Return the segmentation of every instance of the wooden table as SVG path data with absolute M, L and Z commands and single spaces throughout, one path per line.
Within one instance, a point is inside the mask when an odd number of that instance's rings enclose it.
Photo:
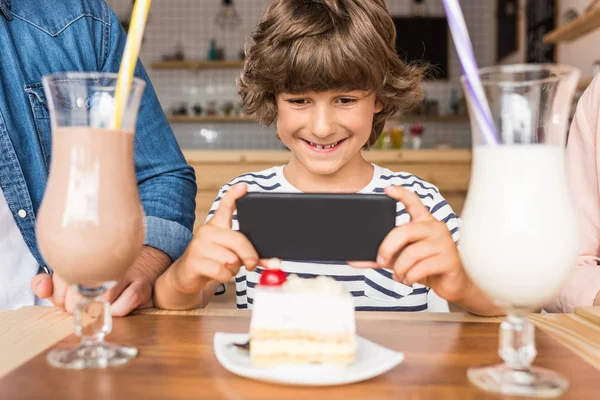
M 172 399 L 269 399 L 292 398 L 307 399 L 399 398 L 438 399 L 490 399 L 505 398 L 480 391 L 469 383 L 465 374 L 468 366 L 500 362 L 496 352 L 498 344 L 498 318 L 482 319 L 459 313 L 439 314 L 357 313 L 358 334 L 375 342 L 405 353 L 405 362 L 384 375 L 362 383 L 330 388 L 315 388 L 276 386 L 245 379 L 232 374 L 220 366 L 213 352 L 212 342 L 215 332 L 247 332 L 250 315 L 246 311 L 228 310 L 205 310 L 186 313 L 169 313 L 153 310 L 114 321 L 114 332 L 109 338 L 117 342 L 135 345 L 140 349 L 139 358 L 125 366 L 103 370 L 71 371 L 51 368 L 46 361 L 47 343 L 59 340 L 58 346 L 76 345 L 78 339 L 69 333 L 71 329 L 69 316 L 52 309 L 31 307 L 0 314 L 0 374 L 5 374 L 0 381 L 0 399 Z M 553 369 L 568 377 L 572 385 L 564 398 L 583 399 L 597 399 L 600 393 L 600 371 L 545 332 L 537 330 L 538 355 L 536 365 Z M 562 327 L 562 333 L 571 332 L 577 337 L 580 322 L 585 329 L 585 321 L 578 321 L 576 316 L 563 315 L 539 316 L 533 318 L 536 324 L 543 327 L 547 320 Z M 600 348 L 599 341 L 589 343 L 592 350 Z

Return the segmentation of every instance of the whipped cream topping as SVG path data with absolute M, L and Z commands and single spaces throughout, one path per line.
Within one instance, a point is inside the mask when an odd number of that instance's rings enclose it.
M 348 294 L 343 285 L 332 278 L 327 276 L 318 276 L 313 279 L 303 279 L 298 277 L 297 275 L 291 274 L 283 285 L 283 290 L 294 293 L 310 292 L 314 293 L 342 296 L 346 296 Z

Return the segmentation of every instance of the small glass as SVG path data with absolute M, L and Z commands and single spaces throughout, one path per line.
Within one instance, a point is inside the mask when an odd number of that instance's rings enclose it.
M 123 364 L 137 356 L 137 349 L 105 342 L 103 338 L 113 330 L 109 304 L 102 296 L 106 291 L 122 278 L 141 250 L 144 240 L 144 217 L 137 187 L 134 163 L 134 134 L 138 111 L 145 84 L 142 80 L 134 79 L 124 111 L 120 130 L 114 128 L 117 75 L 100 73 L 63 73 L 44 77 L 43 81 L 52 123 L 52 156 L 48 182 L 37 218 L 37 239 L 42 254 L 51 269 L 70 284 L 77 288 L 82 297 L 74 313 L 75 333 L 82 338 L 79 347 L 53 350 L 48 355 L 48 361 L 52 366 L 72 369 L 99 368 Z
M 568 188 L 565 166 L 565 144 L 570 106 L 580 73 L 576 68 L 558 65 L 534 65 L 530 64 L 484 68 L 479 71 L 494 126 L 499 135 L 499 144 L 486 143 L 476 121 L 475 99 L 471 96 L 470 87 L 465 85 L 473 135 L 473 162 L 471 182 L 462 216 L 461 253 L 466 271 L 477 286 L 508 313 L 501 325 L 499 355 L 505 362 L 499 365 L 469 368 L 468 375 L 469 380 L 482 389 L 503 394 L 541 397 L 560 396 L 568 387 L 568 380 L 552 371 L 531 365 L 536 355 L 533 326 L 527 317 L 527 313 L 537 311 L 553 297 L 575 264 L 579 246 L 577 223 Z

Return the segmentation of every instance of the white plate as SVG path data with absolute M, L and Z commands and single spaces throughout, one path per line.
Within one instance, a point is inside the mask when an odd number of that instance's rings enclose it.
M 233 373 L 244 377 L 274 383 L 293 385 L 324 386 L 340 385 L 358 382 L 373 378 L 390 370 L 399 364 L 404 360 L 404 354 L 383 347 L 365 339 L 357 336 L 357 349 L 356 360 L 351 365 L 344 367 L 329 365 L 283 365 L 275 367 L 258 368 L 252 365 L 248 352 L 237 348 L 231 343 L 244 343 L 248 340 L 249 334 L 216 333 L 214 337 L 214 349 L 218 360 L 224 368 Z

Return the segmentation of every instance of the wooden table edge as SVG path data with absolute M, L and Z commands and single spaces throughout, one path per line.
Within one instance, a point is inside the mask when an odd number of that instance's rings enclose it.
M 0 313 L 0 327 L 5 327 L 0 334 L 1 345 L 4 349 L 0 361 L 0 379 L 43 352 L 73 333 L 72 317 L 66 313 L 53 307 L 31 306 Z
M 441 313 L 430 313 L 426 312 L 420 313 L 379 312 L 356 312 L 356 320 L 380 320 L 419 321 L 458 322 L 498 323 L 502 321 L 504 317 L 481 317 L 466 313 L 457 312 Z M 178 315 L 201 316 L 238 317 L 250 317 L 252 311 L 248 310 L 228 309 L 198 309 L 182 311 L 172 311 L 157 309 L 143 309 L 134 311 L 132 315 Z
M 545 316 L 542 314 L 534 314 L 529 317 L 535 326 L 547 334 L 572 351 L 589 364 L 600 371 L 600 341 L 591 339 L 586 337 L 575 330 L 566 328 L 569 323 L 583 328 L 597 330 L 600 338 L 600 328 L 588 320 L 575 314 L 549 314 L 553 316 L 560 315 L 560 323 L 553 321 L 551 317 Z
M 576 314 L 596 324 L 600 325 L 600 306 L 593 306 L 589 307 L 576 307 L 575 310 L 575 314 Z

